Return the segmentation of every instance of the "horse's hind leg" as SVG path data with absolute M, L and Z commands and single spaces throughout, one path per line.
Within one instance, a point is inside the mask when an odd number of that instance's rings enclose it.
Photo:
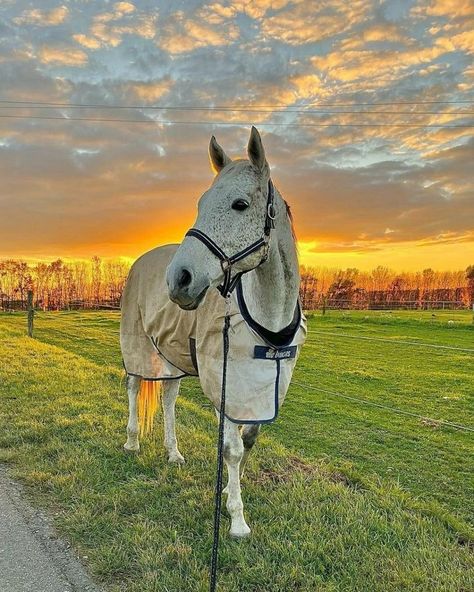
M 129 375 L 128 374 L 126 384 L 129 403 L 129 417 L 127 427 L 127 440 L 124 446 L 125 450 L 132 452 L 139 452 L 139 428 L 138 421 L 137 400 L 141 382 L 142 381 L 141 377 Z
M 177 463 L 181 464 L 185 462 L 184 458 L 178 450 L 175 426 L 175 410 L 176 400 L 179 393 L 180 380 L 176 379 L 171 380 L 164 380 L 163 383 L 162 400 L 164 424 L 164 444 L 168 454 L 168 461 L 171 463 Z
M 231 517 L 231 527 L 230 532 L 231 536 L 241 538 L 246 536 L 251 532 L 245 520 L 243 513 L 243 503 L 241 497 L 241 492 L 239 468 L 244 452 L 244 445 L 237 425 L 225 419 L 224 432 L 224 459 L 226 463 L 228 471 L 228 483 L 225 491 L 228 495 L 227 502 L 227 509 Z
M 242 477 L 244 472 L 245 466 L 247 462 L 250 452 L 253 447 L 255 443 L 260 430 L 261 424 L 252 424 L 250 425 L 245 425 L 242 430 L 241 435 L 244 447 L 244 451 L 242 459 L 240 463 L 240 476 Z

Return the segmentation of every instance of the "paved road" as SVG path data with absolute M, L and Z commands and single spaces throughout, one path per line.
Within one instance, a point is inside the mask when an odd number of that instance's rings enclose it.
M 49 518 L 28 504 L 20 486 L 9 478 L 5 469 L 0 466 L 0 592 L 99 592 L 67 544 L 56 536 Z

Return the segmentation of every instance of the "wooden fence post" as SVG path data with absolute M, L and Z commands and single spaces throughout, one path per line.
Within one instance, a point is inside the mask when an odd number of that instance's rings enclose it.
M 28 290 L 27 295 L 27 305 L 28 311 L 27 315 L 28 323 L 28 335 L 29 337 L 33 337 L 33 325 L 34 315 L 33 296 L 33 292 L 32 290 Z

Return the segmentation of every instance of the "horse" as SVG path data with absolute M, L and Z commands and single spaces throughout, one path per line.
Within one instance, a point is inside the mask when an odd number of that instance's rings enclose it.
M 222 385 L 222 327 L 225 317 L 230 318 L 223 452 L 229 480 L 223 492 L 227 494 L 227 508 L 231 519 L 230 536 L 240 538 L 250 535 L 250 529 L 244 517 L 240 478 L 249 454 L 256 441 L 261 425 L 274 420 L 286 394 L 297 358 L 306 335 L 306 323 L 299 301 L 300 280 L 295 236 L 290 208 L 274 185 L 259 132 L 252 126 L 247 148 L 248 159 L 231 160 L 212 135 L 209 146 L 209 159 L 215 175 L 212 184 L 199 200 L 197 220 L 180 245 L 159 246 L 140 257 L 132 266 L 122 295 L 120 340 L 127 381 L 129 413 L 125 451 L 139 452 L 139 438 L 147 428 L 151 428 L 157 404 L 157 385 L 161 384 L 164 430 L 164 444 L 170 463 L 183 463 L 184 459 L 178 447 L 175 426 L 175 406 L 182 377 L 198 375 L 203 391 L 219 410 Z

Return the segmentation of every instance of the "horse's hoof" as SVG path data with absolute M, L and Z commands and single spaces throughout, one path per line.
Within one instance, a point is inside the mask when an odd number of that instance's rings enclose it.
M 139 453 L 140 449 L 140 447 L 132 447 L 129 445 L 125 444 L 123 447 L 125 453 L 133 455 L 137 455 Z
M 174 452 L 176 453 L 171 453 L 168 457 L 168 462 L 171 464 L 177 464 L 181 465 L 185 463 L 185 459 L 184 458 L 179 452 Z
M 249 528 L 248 532 L 235 532 L 230 531 L 230 537 L 235 540 L 241 540 L 245 539 L 249 537 L 251 532 Z
M 246 525 L 245 526 L 240 529 L 241 530 L 237 530 L 233 531 L 232 528 L 229 533 L 231 538 L 240 540 L 249 537 L 249 536 L 251 532 L 250 528 Z

